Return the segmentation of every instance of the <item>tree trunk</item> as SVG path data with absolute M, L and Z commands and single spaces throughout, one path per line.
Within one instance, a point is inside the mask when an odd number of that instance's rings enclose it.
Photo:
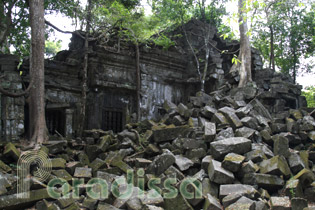
M 297 60 L 296 47 L 294 47 L 293 52 L 294 59 L 293 68 L 293 79 L 295 85 L 296 82 L 296 68 Z
M 46 126 L 45 113 L 45 91 L 44 68 L 44 60 L 45 38 L 44 8 L 44 0 L 29 0 L 30 10 L 31 39 L 30 71 L 30 78 L 34 78 L 34 83 L 30 90 L 29 102 L 30 126 L 30 130 L 31 140 L 33 144 L 41 144 L 47 140 L 48 140 L 48 131 Z
M 84 60 L 82 74 L 82 82 L 81 103 L 81 117 L 78 130 L 78 136 L 81 137 L 82 137 L 84 128 L 85 127 L 86 111 L 87 91 L 87 80 L 88 62 L 88 58 L 89 38 L 90 25 L 91 17 L 91 12 L 92 0 L 88 0 L 87 12 L 87 16 L 86 21 L 87 21 L 86 26 L 85 42 L 84 49 L 85 54 L 84 55 Z
M 237 69 L 239 70 L 240 79 L 238 87 L 244 87 L 247 83 L 248 82 L 252 81 L 251 70 L 251 51 L 249 38 L 247 34 L 248 30 L 246 16 L 245 0 L 239 0 L 238 5 L 239 21 L 240 41 L 240 50 L 239 57 L 241 62 L 233 65 L 239 65 Z
M 273 70 L 274 72 L 275 70 L 275 64 L 274 49 L 274 35 L 273 26 L 271 25 L 269 26 L 270 30 L 270 61 L 269 68 Z
M 140 95 L 141 85 L 141 81 L 140 64 L 140 59 L 139 44 L 137 43 L 135 44 L 136 56 L 136 81 L 137 85 L 136 90 L 137 97 L 136 101 L 137 107 L 137 121 L 139 122 L 141 119 L 140 101 Z
M 201 91 L 204 92 L 205 92 L 205 82 L 207 73 L 208 65 L 209 56 L 210 52 L 210 48 L 208 44 L 210 37 L 210 28 L 208 29 L 204 37 L 205 47 L 205 62 L 203 76 L 201 82 Z

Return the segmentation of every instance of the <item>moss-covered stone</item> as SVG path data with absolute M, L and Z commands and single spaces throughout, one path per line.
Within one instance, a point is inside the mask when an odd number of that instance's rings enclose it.
M 44 189 L 34 190 L 30 191 L 30 195 L 32 195 L 28 198 L 18 198 L 17 194 L 14 194 L 0 197 L 0 209 L 25 209 L 23 208 L 31 205 L 36 203 L 35 202 L 43 199 L 47 199 L 51 197 L 49 196 L 46 188 Z
M 242 163 L 245 159 L 245 157 L 244 156 L 233 153 L 230 153 L 225 156 L 223 161 L 222 163 L 222 167 L 232 172 L 237 172 L 240 168 Z
M 66 160 L 65 160 L 61 158 L 53 158 L 52 160 L 51 158 L 52 169 L 64 169 L 66 165 Z
M 0 161 L 0 171 L 5 172 L 6 172 L 6 173 L 11 171 L 12 169 L 1 160 Z
M 290 112 L 290 116 L 292 117 L 296 120 L 302 119 L 303 117 L 302 113 L 299 111 L 301 110 L 291 109 L 288 111 Z
M 299 179 L 301 184 L 302 184 L 303 188 L 308 186 L 313 183 L 314 180 L 315 182 L 315 176 L 313 172 L 308 169 L 305 168 L 302 170 L 292 178 L 295 179 Z
M 179 193 L 175 198 L 169 199 L 165 199 L 164 205 L 165 209 L 176 210 L 174 209 L 187 210 L 193 210 L 193 208 L 185 198 Z
M 286 160 L 283 156 L 276 156 L 272 158 L 271 159 L 265 160 L 260 163 L 260 172 L 263 173 L 271 174 L 276 175 L 282 175 L 288 178 L 291 176 L 291 172 Z
M 72 180 L 72 176 L 65 170 L 63 169 L 59 169 L 61 170 L 54 170 L 53 169 L 52 174 L 59 178 L 65 179 L 68 183 L 69 182 Z
M 19 150 L 16 148 L 14 144 L 10 142 L 11 143 L 7 143 L 5 146 L 5 148 L 3 154 L 6 157 L 11 158 L 15 161 L 17 161 L 19 158 L 21 154 Z

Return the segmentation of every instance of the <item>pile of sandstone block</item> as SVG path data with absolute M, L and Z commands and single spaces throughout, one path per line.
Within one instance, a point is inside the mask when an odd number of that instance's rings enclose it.
M 300 209 L 315 209 L 311 204 L 315 199 L 315 112 L 307 112 L 302 109 L 290 109 L 274 118 L 256 97 L 237 101 L 232 95 L 223 96 L 219 90 L 209 94 L 199 93 L 186 105 L 182 104 L 176 105 L 166 100 L 163 107 L 165 114 L 158 122 L 147 120 L 138 123 L 126 125 L 126 129 L 116 135 L 112 131 L 87 130 L 83 139 L 51 141 L 43 145 L 39 151 L 50 158 L 51 169 L 45 180 L 41 180 L 37 172 L 42 167 L 38 161 L 29 165 L 28 175 L 17 176 L 21 166 L 19 159 L 27 153 L 18 145 L 8 143 L 0 145 L 0 209 L 20 209 L 29 208 L 41 210 L 65 209 L 69 210 L 82 209 L 108 210 L 113 209 L 144 210 L 191 210 L 195 209 L 214 210 L 225 209 L 229 210 Z M 30 196 L 26 198 L 18 198 L 18 186 L 20 182 L 29 184 Z M 53 184 L 52 181 L 58 179 L 63 181 Z M 48 187 L 55 193 L 47 191 Z

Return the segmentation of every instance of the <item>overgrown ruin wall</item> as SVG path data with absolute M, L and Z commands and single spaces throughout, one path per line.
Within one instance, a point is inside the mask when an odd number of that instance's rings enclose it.
M 107 45 L 102 45 L 96 42 L 91 42 L 89 50 L 88 73 L 87 116 L 85 129 L 97 129 L 121 131 L 125 123 L 135 120 L 136 104 L 136 69 L 135 50 L 133 44 L 127 43 L 118 48 L 115 40 Z M 166 100 L 177 104 L 181 102 L 185 103 L 189 101 L 191 96 L 195 96 L 200 87 L 195 61 L 184 36 L 174 36 L 175 45 L 166 51 L 157 46 L 140 45 L 141 95 L 141 118 L 159 118 L 163 103 Z M 84 50 L 84 41 L 74 33 L 68 50 L 60 52 L 51 60 L 45 60 L 46 113 L 48 127 L 51 134 L 62 135 L 68 137 L 76 136 L 79 122 L 81 86 Z M 209 93 L 224 87 L 231 89 L 236 88 L 239 78 L 237 74 L 232 74 L 228 71 L 232 65 L 233 53 L 221 53 L 222 51 L 237 52 L 239 45 L 238 41 L 229 42 L 221 39 L 215 28 L 195 20 L 191 20 L 184 27 L 187 31 L 188 38 L 194 48 L 199 49 L 202 57 L 203 38 L 202 40 L 203 27 L 211 31 L 211 45 L 208 72 L 205 85 L 205 92 Z M 281 74 L 262 69 L 262 61 L 258 51 L 252 48 L 253 77 L 258 86 L 259 97 L 270 110 L 277 112 L 290 108 L 297 108 L 305 105 L 300 95 L 301 87 L 295 85 Z M 1 133 L 8 141 L 9 135 L 12 140 L 16 139 L 24 133 L 24 128 L 28 127 L 27 119 L 24 119 L 24 109 L 27 117 L 27 106 L 24 107 L 24 98 L 13 99 L 6 97 L 1 97 Z M 6 75 L 8 84 L 6 87 L 14 90 L 22 89 L 22 81 L 16 68 L 18 60 L 15 56 L 12 61 L 6 58 L 13 56 L 0 56 L 1 73 Z M 20 69 L 23 73 L 22 78 L 26 85 L 29 80 L 28 76 L 29 64 L 26 59 Z M 253 89 L 249 87 L 247 92 L 252 93 Z M 181 33 L 175 30 L 174 35 Z
M 24 97 L 13 98 L 5 96 L 0 94 L 0 114 L 1 118 L 0 125 L 0 129 L 1 137 L 5 140 L 9 141 L 13 141 L 18 140 L 20 135 L 24 134 L 24 106 L 25 102 Z M 17 69 L 17 67 L 19 60 L 18 56 L 8 55 L 0 55 L 0 67 L 1 83 L 0 83 L 3 88 L 9 89 L 13 92 L 15 92 L 23 89 L 22 82 L 21 78 Z

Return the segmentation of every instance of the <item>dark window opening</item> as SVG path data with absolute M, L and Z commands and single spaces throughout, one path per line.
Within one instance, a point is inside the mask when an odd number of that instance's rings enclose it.
M 296 109 L 297 107 L 297 101 L 295 100 L 288 100 L 287 98 L 286 102 L 285 107 L 288 107 L 292 109 Z
M 65 135 L 65 114 L 64 110 L 56 109 L 50 109 L 46 110 L 46 122 L 48 130 L 50 135 L 58 134 Z
M 116 133 L 117 133 L 123 130 L 123 111 L 121 110 L 109 109 L 105 109 L 103 112 L 102 129 L 106 131 L 111 130 Z

